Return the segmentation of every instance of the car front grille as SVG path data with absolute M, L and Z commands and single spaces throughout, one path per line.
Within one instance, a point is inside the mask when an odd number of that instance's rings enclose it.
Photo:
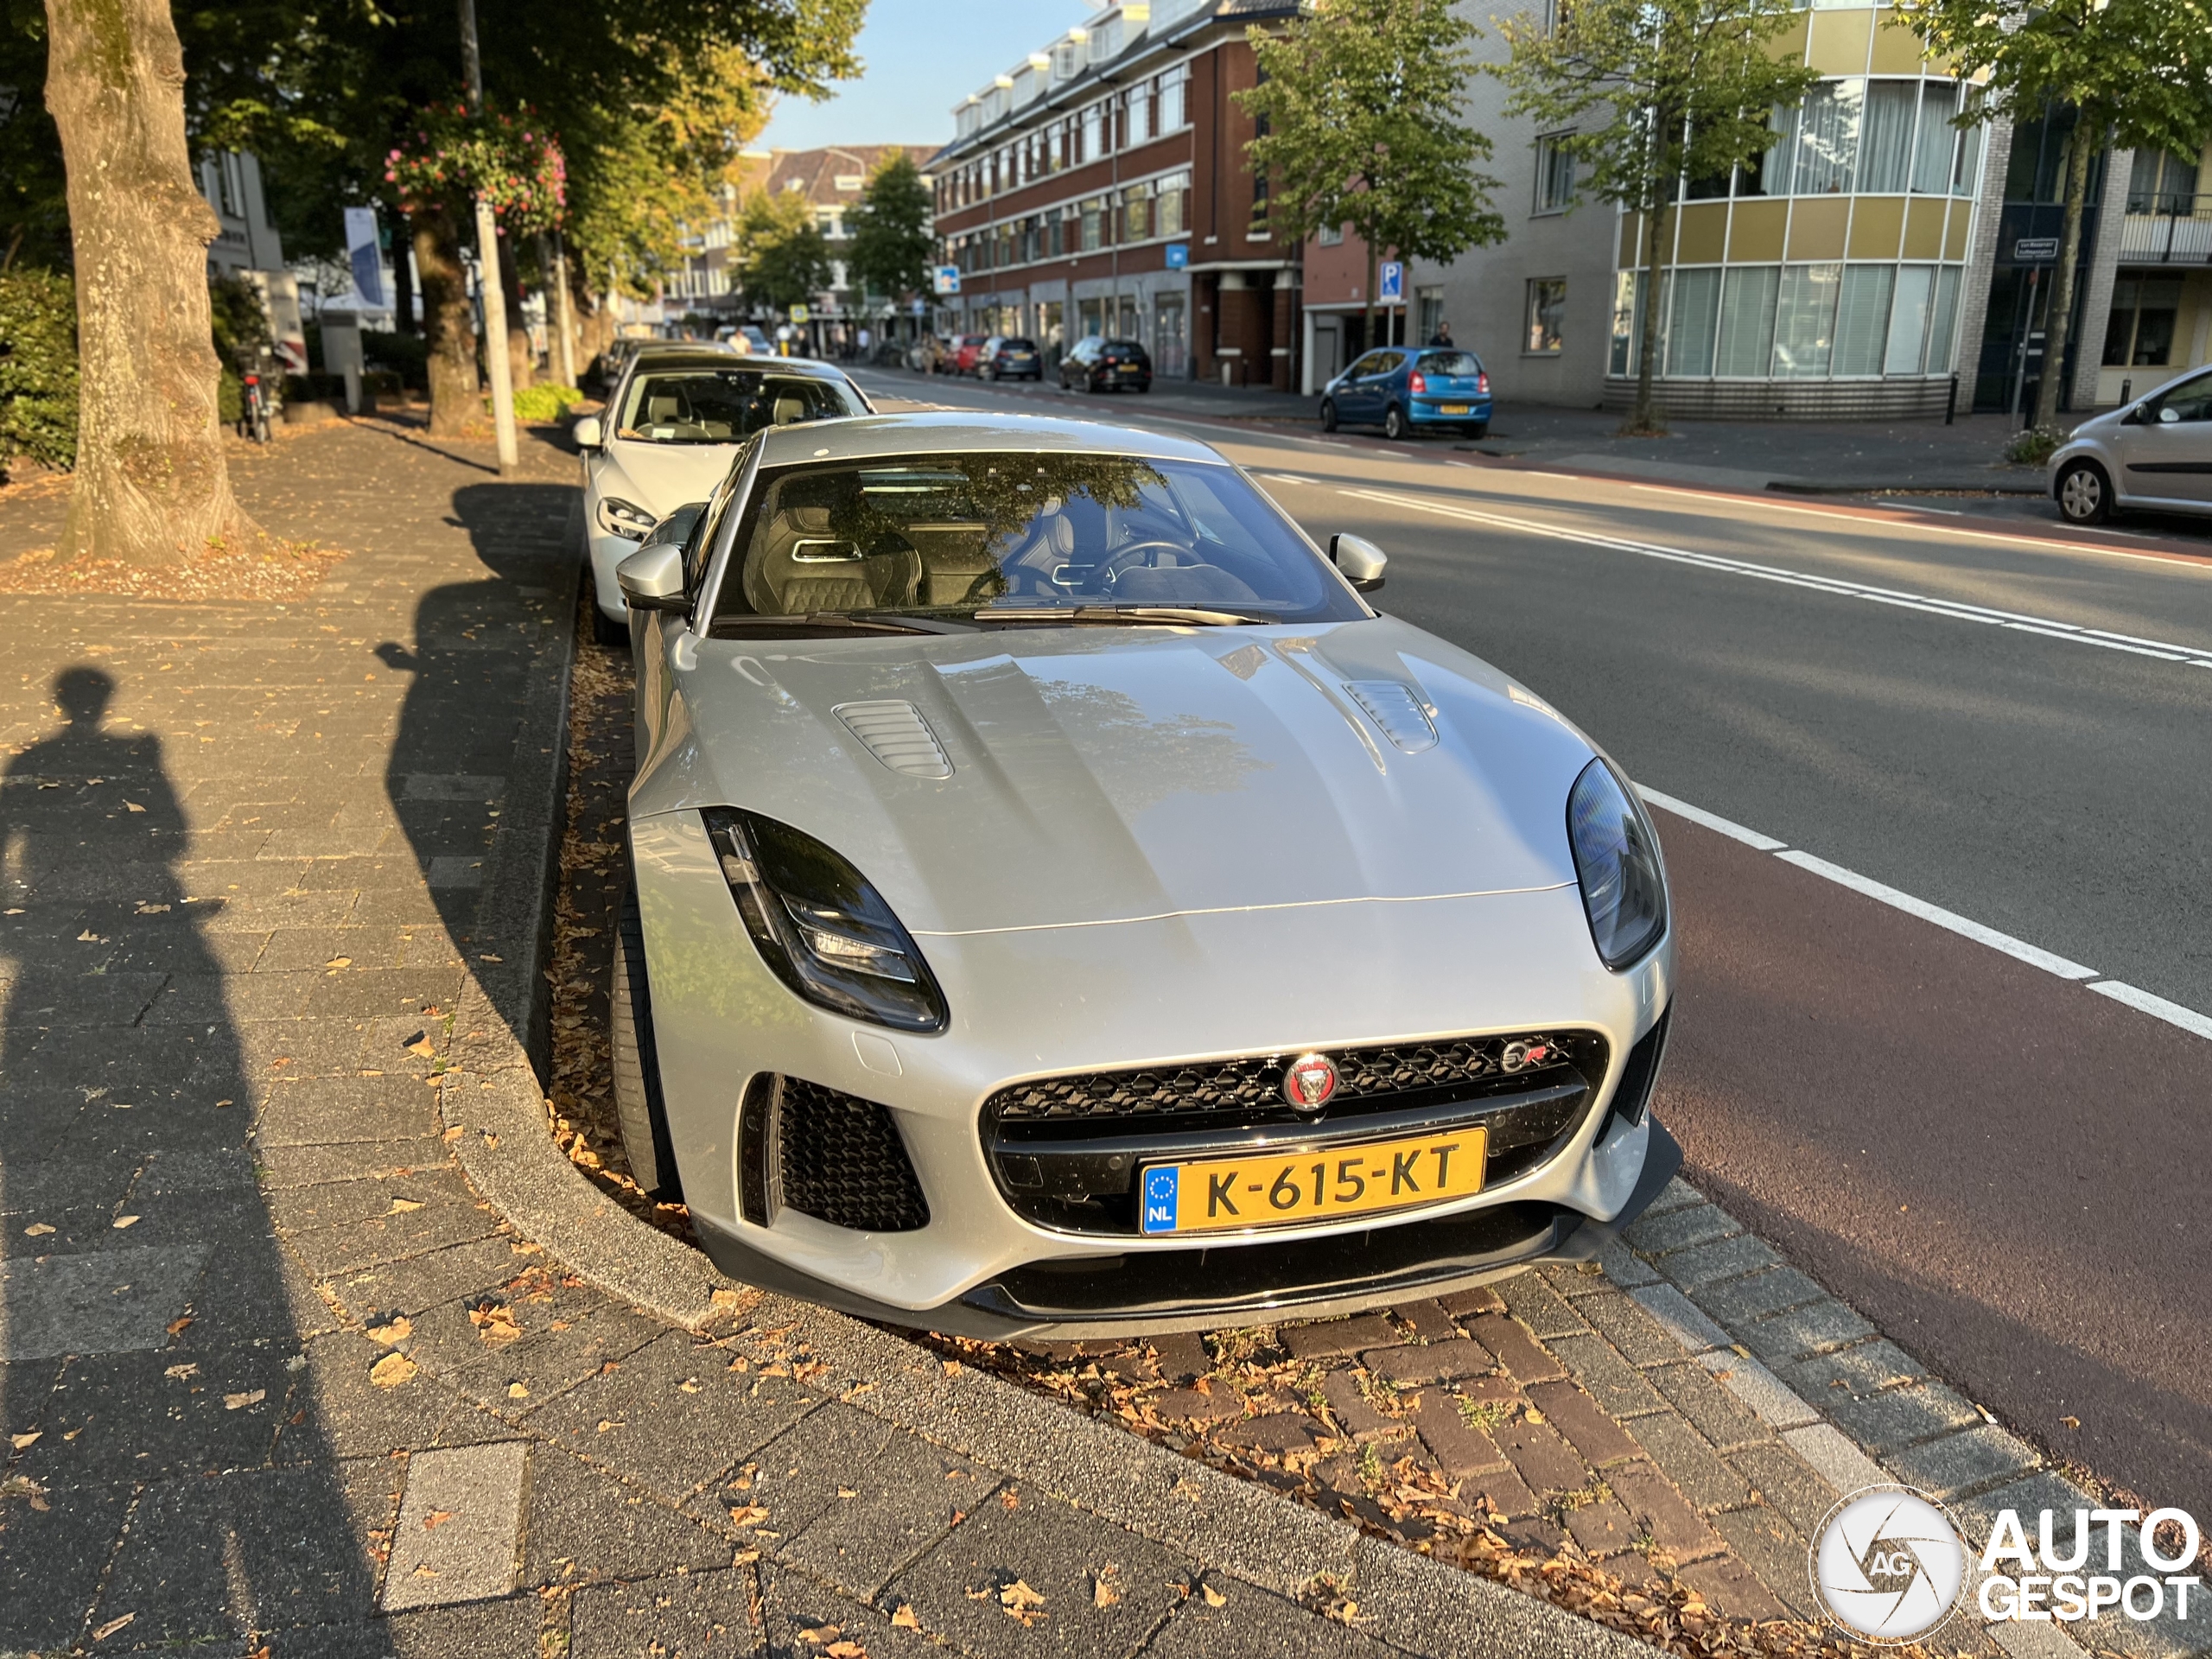
M 1486 1185 L 1520 1177 L 1556 1154 L 1584 1122 L 1606 1072 L 1611 1049 L 1603 1035 L 1586 1031 L 1557 1030 L 1325 1050 L 1340 1078 L 1335 1094 L 1319 1112 L 1294 1111 L 1285 1098 L 1282 1081 L 1298 1051 L 1185 1065 L 1077 1073 L 1006 1085 L 987 1098 L 980 1124 L 987 1159 L 1003 1198 L 1025 1219 L 1058 1230 L 1096 1235 L 1135 1234 L 1137 1173 L 1147 1164 L 1367 1140 L 1480 1123 L 1487 1132 Z
M 766 1225 L 778 1207 L 788 1207 L 839 1227 L 876 1232 L 913 1231 L 929 1224 L 929 1207 L 890 1111 L 880 1104 L 800 1078 L 771 1076 L 755 1078 L 743 1107 L 741 1157 L 741 1200 L 747 1219 Z

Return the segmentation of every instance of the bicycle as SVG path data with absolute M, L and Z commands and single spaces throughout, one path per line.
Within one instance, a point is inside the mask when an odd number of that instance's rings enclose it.
M 249 370 L 241 375 L 242 394 L 240 435 L 264 445 L 271 441 L 272 435 L 270 409 L 259 372 Z

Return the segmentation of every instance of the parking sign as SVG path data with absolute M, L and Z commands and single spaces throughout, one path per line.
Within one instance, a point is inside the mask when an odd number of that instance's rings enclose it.
M 1387 261 L 1381 264 L 1378 269 L 1379 283 L 1377 298 L 1383 302 L 1399 302 L 1403 301 L 1404 264 L 1398 261 Z
M 957 266 L 950 264 L 935 267 L 933 274 L 935 292 L 941 296 L 958 295 L 961 290 L 961 274 Z

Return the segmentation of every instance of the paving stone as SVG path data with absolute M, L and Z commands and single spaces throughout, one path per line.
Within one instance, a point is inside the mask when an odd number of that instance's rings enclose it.
M 1497 1287 L 1510 1314 L 1539 1338 L 1548 1340 L 1554 1337 L 1586 1333 L 1589 1328 L 1586 1320 L 1572 1308 L 1541 1272 L 1529 1271 L 1501 1281 Z
M 60 1651 L 73 1642 L 97 1592 L 137 1488 L 127 1481 L 95 1485 L 48 1487 L 38 1510 L 23 1498 L 10 1498 L 0 1513 L 0 1653 Z M 11 1410 L 17 1405 L 16 1395 L 0 1395 Z M 17 1427 L 27 1419 L 20 1416 L 6 1427 Z
M 1489 1435 L 1469 1423 L 1454 1398 L 1440 1391 L 1423 1392 L 1411 1414 L 1421 1437 L 1448 1478 L 1456 1479 L 1479 1471 L 1507 1467 L 1504 1456 Z
M 531 1451 L 520 1573 L 524 1586 L 572 1586 L 607 1580 L 645 1579 L 677 1569 L 696 1572 L 729 1565 L 733 1551 L 728 1538 L 667 1505 L 658 1496 L 628 1484 L 550 1446 L 538 1443 Z
M 1909 1354 L 1886 1340 L 1876 1340 L 1776 1366 L 1777 1375 L 1802 1395 L 1826 1406 L 1833 1395 L 1847 1390 L 1859 1394 L 1872 1394 L 1897 1384 L 1921 1380 L 1928 1374 Z
M 15 1361 L 72 1353 L 107 1353 L 157 1348 L 166 1340 L 166 1325 L 181 1313 L 189 1288 L 209 1252 L 204 1244 L 197 1249 L 108 1248 L 64 1255 L 0 1262 L 0 1360 Z
M 1491 1435 L 1522 1480 L 1537 1493 L 1581 1490 L 1592 1479 L 1591 1471 L 1581 1458 L 1547 1424 L 1532 1423 L 1523 1417 L 1502 1424 Z
M 1982 1425 L 1899 1452 L 1886 1461 L 1899 1479 L 1939 1498 L 1948 1498 L 1961 1491 L 2034 1467 L 2039 1460 L 2032 1449 L 2000 1428 Z
M 406 1478 L 380 1603 L 388 1611 L 496 1599 L 514 1588 L 522 1516 L 524 1476 L 530 1443 L 518 1440 L 417 1452 L 408 1459 Z
M 1694 1363 L 1657 1367 L 1646 1374 L 1661 1394 L 1708 1442 L 1721 1449 L 1772 1439 L 1772 1433 L 1757 1417 Z
M 760 1637 L 752 1620 L 755 1580 L 748 1569 L 728 1569 L 587 1587 L 576 1593 L 571 1609 L 569 1659 L 632 1659 L 645 1654 L 683 1655 L 687 1659 L 718 1659 L 759 1651 Z
M 1557 1358 L 1539 1345 L 1522 1325 L 1504 1315 L 1481 1315 L 1465 1324 L 1470 1336 L 1497 1357 L 1512 1376 L 1523 1384 L 1563 1376 L 1565 1371 Z
M 840 1642 L 852 1642 L 872 1659 L 921 1659 L 944 1651 L 919 1630 L 893 1624 L 891 1616 L 897 1609 L 880 1610 L 855 1601 L 798 1574 L 764 1567 L 760 1571 L 764 1650 L 770 1659 L 817 1659 Z
M 1709 1314 L 1732 1330 L 1801 1306 L 1829 1299 L 1826 1291 L 1808 1276 L 1796 1269 L 1785 1267 L 1706 1287 L 1700 1292 L 1699 1301 Z
M 1200 1422 L 1222 1422 L 1244 1416 L 1242 1397 L 1225 1387 L 1206 1394 L 1193 1389 L 1178 1388 L 1149 1396 L 1147 1403 L 1162 1421 L 1186 1421 Z
M 896 1579 L 878 1599 L 878 1605 L 910 1605 L 924 1628 L 964 1646 L 995 1654 L 1126 1655 L 1134 1653 L 1166 1614 L 1182 1604 L 1195 1564 L 1129 1533 L 1104 1529 L 1074 1508 L 1023 1487 L 1008 1487 Z M 1043 1597 L 1045 1618 L 1026 1627 L 1005 1611 L 1001 1592 L 1019 1581 Z M 1101 1608 L 1094 1586 L 1103 1575 L 1119 1598 Z
M 519 1263 L 512 1242 L 500 1236 L 411 1255 L 403 1262 L 346 1272 L 329 1282 L 341 1306 L 357 1317 L 372 1309 L 400 1312 L 412 1315 L 456 1298 L 480 1292 L 510 1279 Z
M 1781 1258 L 1769 1245 L 1751 1236 L 1741 1235 L 1673 1253 L 1663 1259 L 1663 1269 L 1669 1281 L 1693 1294 L 1693 1300 L 1701 1300 L 1698 1294 L 1707 1285 L 1781 1265 Z
M 1605 1270 L 1599 1261 L 1542 1262 L 1534 1269 L 1558 1294 L 1570 1301 L 1608 1288 Z
M 1355 1354 L 1366 1348 L 1389 1345 L 1400 1340 L 1397 1332 L 1379 1314 L 1364 1314 L 1326 1323 L 1283 1325 L 1278 1332 L 1279 1339 L 1294 1357 L 1302 1360 L 1321 1359 Z
M 1587 1554 L 1599 1559 L 1629 1551 L 1636 1543 L 1641 1530 L 1621 1503 L 1609 1498 L 1581 1504 L 1565 1512 L 1564 1520 L 1567 1532 Z
M 1324 1381 L 1323 1391 L 1332 1414 L 1344 1432 L 1358 1441 L 1393 1433 L 1402 1427 L 1400 1420 L 1386 1413 L 1367 1397 L 1353 1374 L 1344 1371 L 1331 1372 Z
M 1740 1449 L 1728 1458 L 1729 1464 L 1757 1491 L 1763 1501 L 1777 1510 L 1789 1523 L 1809 1538 L 1840 1494 L 1786 1446 L 1756 1446 Z
M 270 1659 L 512 1659 L 537 1651 L 543 1617 L 535 1597 L 394 1614 L 364 1624 L 260 1633 Z
M 127 1478 L 147 1480 L 262 1465 L 267 1461 L 292 1380 L 284 1350 L 271 1346 L 203 1351 L 187 1361 L 173 1352 L 137 1352 L 78 1357 L 71 1362 L 39 1415 L 43 1435 L 20 1459 L 21 1471 L 45 1484 L 72 1485 Z
M 340 1330 L 316 1338 L 303 1345 L 307 1363 L 289 1400 L 290 1411 L 280 1426 L 271 1458 L 277 1464 L 303 1464 L 334 1456 L 373 1458 L 400 1449 L 429 1448 L 438 1443 L 440 1429 L 454 1402 L 422 1370 L 396 1387 L 379 1387 L 370 1372 L 390 1351 L 356 1332 Z
M 1757 1361 L 1733 1353 L 1716 1352 L 1699 1356 L 1697 1363 L 1754 1413 L 1769 1428 L 1777 1431 L 1803 1427 L 1820 1421 L 1819 1414 Z
M 1362 1362 L 1371 1372 L 1402 1385 L 1413 1386 L 1487 1374 L 1496 1368 L 1496 1360 L 1488 1350 L 1472 1338 L 1456 1337 L 1440 1341 L 1369 1350 L 1361 1354 Z
M 1616 1238 L 1608 1241 L 1601 1249 L 1599 1259 L 1607 1282 L 1615 1288 L 1625 1289 L 1661 1282 L 1662 1276 L 1651 1265 L 1639 1257 L 1621 1240 Z
M 1697 1591 L 1712 1608 L 1732 1618 L 1764 1621 L 1789 1617 L 1791 1611 L 1761 1584 L 1756 1575 L 1738 1559 L 1724 1556 L 1681 1567 L 1677 1575 L 1681 1581 Z
M 2072 1515 L 2076 1509 L 2098 1507 L 2076 1484 L 2053 1472 L 2044 1471 L 2030 1474 L 2023 1479 L 1948 1502 L 1946 1506 L 1961 1525 L 1970 1541 L 1978 1547 L 1986 1543 L 1999 1512 L 2008 1508 L 2015 1511 L 2032 1547 L 2037 1543 L 2040 1514 L 2047 1509 L 2055 1512 L 2054 1541 L 2063 1553 L 2070 1549 Z M 2095 1529 L 2101 1551 L 2103 1529 L 2099 1526 Z
M 1191 1597 L 1145 1648 L 1146 1659 L 1251 1659 L 1262 1654 L 1269 1659 L 1392 1659 L 1402 1651 L 1327 1619 L 1318 1619 L 1300 1605 L 1239 1582 L 1215 1580 L 1226 1600 L 1220 1609 L 1208 1605 L 1202 1595 Z
M 1672 1179 L 1647 1208 L 1645 1214 L 1651 1217 L 1662 1216 L 1675 1210 L 1707 1203 L 1703 1195 L 1677 1175 Z
M 1590 1396 L 1569 1381 L 1533 1385 L 1528 1391 L 1529 1399 L 1591 1465 L 1601 1469 L 1611 1463 L 1637 1455 L 1641 1449 L 1637 1441 Z
M 1648 1256 L 1656 1256 L 1730 1236 L 1743 1230 L 1734 1218 L 1719 1207 L 1707 1203 L 1656 1213 L 1648 1211 L 1624 1230 L 1622 1236 L 1635 1250 Z
M 1439 1305 L 1455 1318 L 1464 1322 L 1467 1318 L 1503 1312 L 1504 1303 L 1495 1287 L 1487 1285 L 1449 1294 L 1439 1299 Z
M 1609 1467 L 1605 1475 L 1618 1500 L 1635 1521 L 1637 1532 L 1682 1562 L 1721 1550 L 1724 1541 L 1701 1517 L 1679 1488 L 1649 1462 L 1640 1460 Z
M 1808 1306 L 1737 1326 L 1742 1343 L 1765 1359 L 1782 1361 L 1859 1341 L 1874 1334 L 1873 1327 L 1846 1305 L 1831 1298 Z
M 339 1225 L 324 1226 L 293 1234 L 288 1241 L 309 1273 L 330 1279 L 378 1264 L 406 1261 L 434 1251 L 487 1239 L 501 1224 L 496 1214 L 471 1204 L 442 1204 Z
M 1682 1344 L 1638 1302 L 1619 1291 L 1609 1289 L 1578 1300 L 1576 1307 L 1598 1332 L 1631 1364 L 1640 1367 L 1677 1361 L 1682 1357 Z
M 1572 1378 L 1606 1411 L 1617 1418 L 1630 1418 L 1664 1408 L 1664 1404 L 1642 1375 L 1599 1336 L 1555 1338 L 1549 1344 Z
M 1924 1383 L 1862 1396 L 1835 1389 L 1823 1403 L 1833 1420 L 1863 1446 L 1879 1457 L 1886 1457 L 1926 1440 L 1983 1422 L 1978 1411 L 1961 1396 L 1940 1383 Z
M 1808 1541 L 1773 1509 L 1757 1504 L 1750 1508 L 1718 1512 L 1707 1519 L 1763 1586 L 1796 1617 L 1814 1616 L 1809 1587 Z
M 1156 1355 L 1161 1378 L 1173 1383 L 1185 1383 L 1212 1370 L 1212 1361 L 1201 1337 L 1196 1333 L 1178 1333 L 1147 1339 Z
M 1422 1299 L 1390 1310 L 1391 1315 L 1411 1329 L 1415 1338 L 1423 1342 L 1434 1343 L 1448 1341 L 1458 1337 L 1459 1332 L 1451 1317 L 1435 1299 Z
M 1230 1446 L 1274 1452 L 1309 1450 L 1313 1445 L 1318 1425 L 1303 1413 L 1281 1413 L 1257 1416 L 1224 1425 L 1217 1433 L 1217 1437 Z

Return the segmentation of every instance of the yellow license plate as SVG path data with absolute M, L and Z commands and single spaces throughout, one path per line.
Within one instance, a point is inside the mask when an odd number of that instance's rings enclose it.
M 1147 1235 L 1236 1230 L 1325 1220 L 1399 1209 L 1475 1194 L 1483 1187 L 1487 1130 L 1476 1127 L 1453 1132 L 1365 1143 L 1149 1166 L 1140 1171 L 1141 1229 Z
M 1446 415 L 1463 415 L 1469 412 L 1470 405 L 1464 404 L 1440 405 L 1440 412 Z

